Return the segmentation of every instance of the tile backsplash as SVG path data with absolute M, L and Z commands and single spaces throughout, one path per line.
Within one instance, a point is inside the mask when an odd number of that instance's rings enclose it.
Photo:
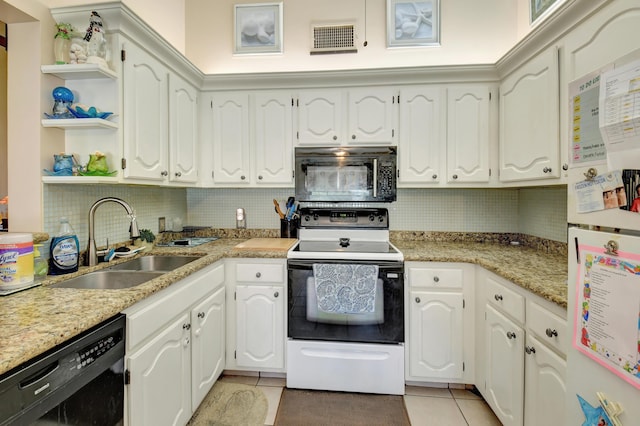
M 59 217 L 67 217 L 78 236 L 82 251 L 86 248 L 88 237 L 88 216 L 90 208 L 96 200 L 106 197 L 116 197 L 125 201 L 135 210 L 139 229 L 149 229 L 157 234 L 158 230 L 158 217 L 165 217 L 170 225 L 172 218 L 180 217 L 185 223 L 187 216 L 186 193 L 184 188 L 166 188 L 147 186 L 119 185 L 78 185 L 48 184 L 44 186 L 44 231 L 53 236 L 59 231 Z M 126 241 L 129 237 L 129 229 L 130 221 L 123 207 L 115 203 L 105 203 L 98 207 L 95 213 L 95 230 L 96 242 L 98 246 L 106 245 L 107 237 L 111 243 Z
M 235 210 L 240 207 L 245 208 L 248 228 L 279 229 L 279 218 L 274 210 L 273 199 L 277 199 L 284 207 L 287 198 L 293 194 L 293 188 L 247 189 L 221 189 L 173 188 L 127 185 L 78 185 L 48 184 L 44 187 L 44 231 L 53 236 L 58 230 L 60 216 L 66 216 L 75 230 L 84 250 L 88 239 L 88 213 L 91 206 L 98 199 L 110 196 L 121 198 L 136 210 L 139 227 L 158 232 L 158 217 L 165 217 L 170 230 L 173 217 L 181 218 L 184 225 L 209 226 L 216 228 L 235 228 Z M 496 232 L 517 232 L 566 243 L 566 186 L 512 189 L 399 189 L 397 202 L 386 205 L 390 212 L 390 228 L 394 231 Z M 129 221 L 123 208 L 115 203 L 106 203 L 96 210 L 96 240 L 98 245 L 105 245 L 107 237 L 113 242 L 125 241 L 128 237 Z

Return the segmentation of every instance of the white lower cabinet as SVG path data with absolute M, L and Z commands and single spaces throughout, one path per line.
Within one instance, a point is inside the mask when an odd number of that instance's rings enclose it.
M 248 259 L 236 260 L 228 259 L 226 271 L 227 293 L 227 350 L 226 369 L 233 370 L 284 372 L 285 365 L 286 301 L 286 259 Z
M 525 382 L 526 386 L 525 399 L 525 425 L 530 426 L 555 424 L 562 421 L 566 414 L 565 408 L 566 390 L 566 360 L 558 355 L 539 340 L 528 334 L 525 349 L 526 355 L 525 370 Z
M 284 298 L 282 286 L 256 286 L 236 285 L 236 292 L 236 364 L 241 367 L 262 368 L 284 368 L 284 363 Z
M 127 383 L 125 387 L 125 425 L 185 425 L 222 371 L 225 357 L 225 305 L 224 266 L 222 261 L 201 270 L 123 311 L 127 316 L 127 330 L 125 364 Z
M 523 355 L 524 339 L 524 332 L 522 328 L 488 304 L 486 308 L 485 333 L 485 340 L 487 344 L 485 370 L 486 378 L 485 399 L 503 425 L 522 425 L 523 421 L 524 371 L 524 359 Z
M 566 353 L 569 343 L 568 325 L 566 319 L 566 309 L 545 300 L 482 268 L 478 268 L 476 280 L 478 296 L 476 305 L 480 311 L 477 318 L 476 332 L 479 336 L 484 331 L 484 339 L 477 339 L 476 356 L 477 370 L 476 385 L 489 405 L 503 425 L 531 426 L 556 423 L 565 416 Z
M 471 291 L 473 286 L 473 265 L 426 262 L 406 262 L 406 278 L 405 287 L 408 295 L 405 305 L 406 328 L 405 332 L 406 356 L 405 363 L 406 367 L 405 378 L 409 381 L 419 381 L 457 383 L 470 383 L 472 379 L 473 340 L 472 323 L 473 316 L 471 312 L 473 304 L 469 305 L 470 310 L 466 309 L 465 298 L 472 299 Z
M 225 359 L 225 288 L 223 287 L 216 291 L 191 310 L 192 338 L 192 364 L 191 368 L 192 376 L 192 411 L 196 410 L 224 369 Z

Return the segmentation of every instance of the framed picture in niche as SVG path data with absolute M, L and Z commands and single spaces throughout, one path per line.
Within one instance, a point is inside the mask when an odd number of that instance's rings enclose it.
M 440 27 L 439 0 L 424 0 L 415 2 L 411 2 L 403 0 L 387 0 L 387 47 L 436 46 L 440 45 Z
M 530 0 L 530 23 L 532 24 L 536 21 L 556 3 L 559 1 L 557 0 Z
M 282 53 L 283 49 L 283 32 L 282 28 L 283 16 L 283 9 L 282 2 L 277 3 L 238 4 L 234 6 L 234 54 L 243 54 Z

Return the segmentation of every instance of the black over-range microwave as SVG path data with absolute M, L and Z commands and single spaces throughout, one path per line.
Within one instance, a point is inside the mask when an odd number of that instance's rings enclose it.
M 297 201 L 314 202 L 391 202 L 396 200 L 397 187 L 396 183 L 397 169 L 397 147 L 380 146 L 382 147 L 312 147 L 295 148 L 295 196 Z

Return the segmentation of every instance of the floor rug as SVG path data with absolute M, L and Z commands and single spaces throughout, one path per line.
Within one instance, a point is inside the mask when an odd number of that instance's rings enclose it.
M 251 426 L 255 425 L 263 426 L 267 415 L 268 403 L 266 398 L 262 391 L 254 386 L 218 381 L 201 404 L 189 422 L 187 426 L 231 426 L 244 425 Z
M 351 426 L 392 425 L 411 425 L 404 404 L 403 397 L 398 395 L 382 395 L 336 392 L 289 389 L 285 388 L 281 398 L 275 421 L 275 426 L 304 425 L 347 425 Z

